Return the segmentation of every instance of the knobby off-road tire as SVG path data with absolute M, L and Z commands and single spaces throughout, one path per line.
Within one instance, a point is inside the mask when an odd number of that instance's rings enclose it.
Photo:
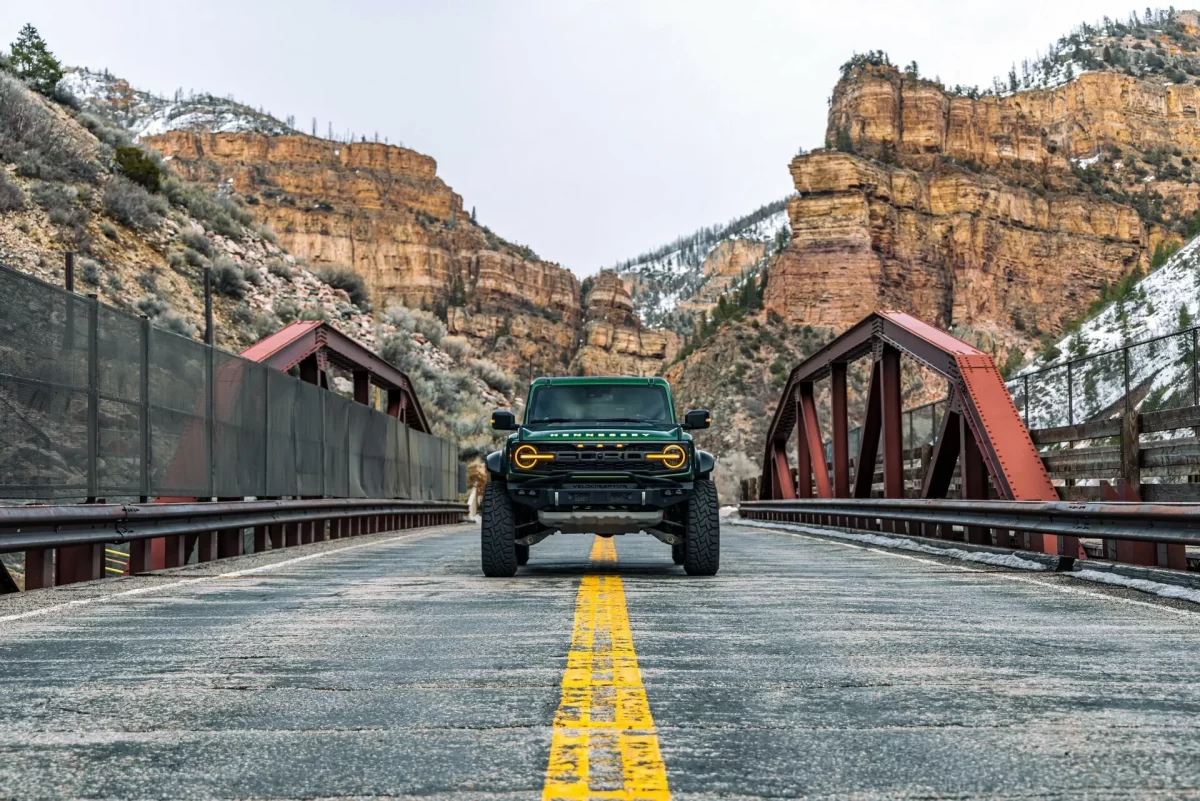
M 683 542 L 678 544 L 672 545 L 672 556 L 674 564 L 683 566 L 685 558 L 685 547 Z
M 515 548 L 516 558 L 518 565 L 523 566 L 527 564 L 529 558 L 530 546 L 526 545 L 516 545 Z
M 693 495 L 687 501 L 683 555 L 683 564 L 686 574 L 694 576 L 714 576 L 719 569 L 720 543 L 719 510 L 716 488 L 711 479 L 700 479 L 695 482 Z
M 488 483 L 484 492 L 481 514 L 481 558 L 484 575 L 490 577 L 513 577 L 517 571 L 518 565 L 517 546 L 515 542 L 515 517 L 512 502 L 503 483 L 493 481 Z

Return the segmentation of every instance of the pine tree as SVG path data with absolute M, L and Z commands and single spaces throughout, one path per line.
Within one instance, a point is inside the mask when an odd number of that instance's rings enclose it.
M 471 212 L 470 219 L 473 224 L 477 224 L 477 220 L 476 211 L 475 207 L 473 205 Z
M 48 49 L 46 44 L 36 29 L 30 24 L 26 24 L 21 30 L 16 41 L 12 44 L 10 57 L 12 65 L 18 75 L 36 91 L 48 96 L 52 94 L 57 84 L 63 76 L 63 71 L 59 62 Z

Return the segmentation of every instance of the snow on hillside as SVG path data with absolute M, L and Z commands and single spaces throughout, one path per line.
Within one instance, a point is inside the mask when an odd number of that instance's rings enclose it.
M 790 235 L 785 198 L 762 207 L 749 215 L 734 220 L 723 226 L 711 226 L 617 265 L 613 268 L 627 281 L 632 283 L 635 308 L 646 325 L 671 327 L 686 333 L 691 331 L 691 320 L 685 315 L 676 315 L 680 302 L 694 297 L 703 287 L 707 279 L 703 268 L 707 258 L 723 241 L 742 240 L 771 244 Z M 761 264 L 753 266 L 748 272 L 757 272 Z
M 1176 334 L 1191 327 L 1200 316 L 1200 237 L 1192 240 L 1159 269 L 1136 284 L 1126 298 L 1114 302 L 1078 329 L 1055 344 L 1059 354 L 1050 360 L 1039 358 L 1007 383 L 1019 406 L 1023 407 L 1024 385 L 1028 376 L 1029 393 L 1034 402 L 1029 411 L 1030 428 L 1065 425 L 1110 416 L 1122 402 L 1125 390 L 1125 358 L 1120 349 L 1127 344 L 1143 342 L 1132 348 L 1128 357 L 1129 387 L 1143 410 L 1191 405 L 1193 397 L 1193 334 Z M 1072 363 L 1068 393 L 1068 362 Z M 1154 342 L 1145 342 L 1156 337 L 1166 337 Z
M 198 130 L 228 133 L 252 132 L 273 135 L 297 133 L 292 127 L 268 114 L 232 100 L 207 94 L 184 94 L 181 90 L 171 99 L 156 96 L 150 93 L 133 89 L 128 83 L 109 74 L 82 69 L 68 71 L 58 85 L 77 98 L 87 111 L 104 116 L 128 130 L 137 138 L 162 134 L 174 130 Z

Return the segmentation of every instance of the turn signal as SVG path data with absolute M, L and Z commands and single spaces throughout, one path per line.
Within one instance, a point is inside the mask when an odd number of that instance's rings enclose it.
M 518 468 L 526 470 L 533 469 L 539 463 L 543 461 L 553 460 L 555 458 L 553 454 L 542 454 L 538 452 L 537 448 L 532 445 L 526 444 L 517 447 L 513 454 L 513 458 L 514 462 Z
M 687 460 L 687 454 L 683 447 L 679 445 L 672 444 L 668 446 L 660 453 L 649 453 L 645 455 L 645 459 L 661 461 L 668 469 L 678 469 L 684 466 Z

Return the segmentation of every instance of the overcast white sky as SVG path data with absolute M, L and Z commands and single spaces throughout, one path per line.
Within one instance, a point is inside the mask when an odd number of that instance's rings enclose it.
M 308 125 L 386 136 L 438 159 L 440 174 L 494 231 L 584 275 L 706 225 L 735 217 L 792 190 L 786 166 L 797 149 L 822 145 L 827 102 L 841 65 L 854 51 L 885 49 L 896 64 L 917 60 L 924 75 L 939 75 L 946 84 L 984 84 L 1084 20 L 1127 16 L 1129 0 L 843 0 L 836 2 L 781 0 L 220 0 L 182 3 L 171 0 L 10 0 L 0 3 L 0 42 L 10 42 L 23 22 L 35 24 L 64 63 L 109 69 L 139 87 L 170 95 L 177 87 L 226 95 Z

